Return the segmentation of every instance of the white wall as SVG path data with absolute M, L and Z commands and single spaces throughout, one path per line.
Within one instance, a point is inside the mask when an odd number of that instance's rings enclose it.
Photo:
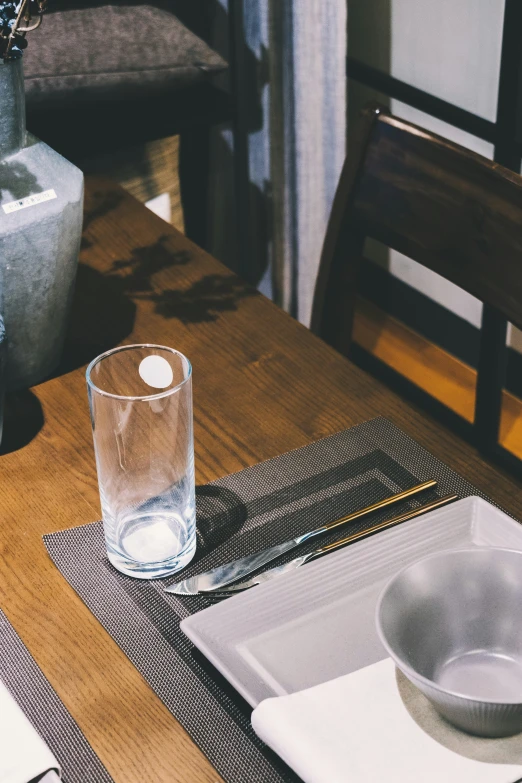
M 504 0 L 348 0 L 349 54 L 410 84 L 489 120 L 495 121 L 502 35 Z M 478 300 L 442 278 L 395 251 L 390 251 L 385 262 L 392 274 L 461 316 L 476 326 L 480 325 L 482 306 Z M 394 113 L 490 158 L 494 155 L 492 145 L 392 99 L 389 105 Z M 375 94 L 351 81 L 349 85 L 349 123 L 355 122 L 359 107 Z M 513 329 L 508 340 L 512 346 L 522 351 L 522 334 Z M 383 254 L 370 245 L 369 252 L 374 259 L 383 263 Z

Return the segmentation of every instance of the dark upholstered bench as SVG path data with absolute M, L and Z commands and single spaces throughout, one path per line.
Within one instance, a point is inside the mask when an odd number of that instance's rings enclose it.
M 232 104 L 229 94 L 212 84 L 212 76 L 226 69 L 227 63 L 175 15 L 176 0 L 104 0 L 49 0 L 49 8 L 39 29 L 28 35 L 28 46 L 24 55 L 28 129 L 80 166 L 83 158 L 180 133 L 184 166 L 191 173 L 186 178 L 184 200 L 195 204 L 191 214 L 186 215 L 187 233 L 197 242 L 204 245 L 204 209 L 208 160 L 208 126 L 231 118 Z

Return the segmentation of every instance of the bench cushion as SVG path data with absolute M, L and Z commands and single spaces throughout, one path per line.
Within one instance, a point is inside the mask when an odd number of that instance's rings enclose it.
M 111 100 L 150 96 L 156 93 L 167 93 L 206 80 L 210 74 L 226 69 L 227 63 L 204 42 L 185 27 L 168 8 L 168 3 L 128 5 L 113 2 L 93 7 L 74 7 L 45 15 L 40 28 L 28 35 L 28 46 L 24 54 L 24 64 L 27 100 L 30 107 L 44 102 L 70 100 Z

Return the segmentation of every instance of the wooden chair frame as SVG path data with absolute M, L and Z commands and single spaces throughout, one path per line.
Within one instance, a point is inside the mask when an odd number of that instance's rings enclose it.
M 325 238 L 316 287 L 312 316 L 312 330 L 345 355 L 350 352 L 358 275 L 366 237 L 374 238 L 436 272 L 478 298 L 485 304 L 483 322 L 489 318 L 488 328 L 482 330 L 478 377 L 485 373 L 498 381 L 504 368 L 497 365 L 505 359 L 494 349 L 501 334 L 490 340 L 496 322 L 505 339 L 506 319 L 522 329 L 522 178 L 501 166 L 419 127 L 389 114 L 379 106 L 363 110 L 362 120 L 349 144 L 348 155 L 340 179 Z M 478 382 L 474 424 L 477 443 L 485 451 L 498 450 L 498 418 L 491 401 L 500 390 Z

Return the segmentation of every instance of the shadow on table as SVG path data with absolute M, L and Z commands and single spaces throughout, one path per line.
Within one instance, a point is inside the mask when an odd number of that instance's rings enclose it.
M 226 277 L 216 274 L 212 274 L 204 277 L 194 283 L 190 289 L 181 291 L 173 289 L 167 289 L 158 293 L 151 294 L 150 299 L 155 304 L 155 312 L 165 318 L 177 318 L 185 324 L 192 323 L 213 322 L 217 320 L 220 313 L 237 310 L 239 300 L 244 298 L 259 295 L 254 289 L 246 287 L 242 281 L 234 276 Z
M 84 264 L 80 263 L 78 268 L 76 285 L 67 336 L 61 361 L 53 376 L 59 376 L 88 363 L 98 355 L 114 347 L 123 341 L 133 330 L 136 309 L 136 305 L 124 292 L 120 278 L 101 273 Z
M 128 258 L 114 261 L 111 268 L 106 274 L 106 278 L 118 282 L 120 292 L 138 301 L 151 302 L 154 306 L 154 312 L 166 319 L 176 318 L 185 324 L 217 321 L 220 313 L 237 310 L 239 301 L 246 297 L 256 296 L 258 292 L 254 289 L 246 287 L 242 281 L 234 275 L 220 274 L 215 273 L 206 275 L 197 280 L 189 288 L 167 287 L 158 286 L 153 280 L 154 275 L 177 266 L 186 266 L 194 260 L 192 252 L 188 249 L 174 250 L 169 246 L 170 235 L 163 235 L 155 242 L 149 245 L 134 248 Z
M 248 516 L 248 511 L 244 502 L 232 491 L 224 487 L 213 485 L 203 485 L 196 488 L 197 521 L 197 534 L 198 538 L 196 555 L 194 563 L 200 560 L 229 539 L 241 528 Z
M 29 389 L 15 392 L 8 393 L 5 399 L 3 433 L 0 449 L 0 455 L 5 455 L 16 451 L 29 444 L 42 428 L 44 423 L 44 417 L 41 405 L 36 396 Z
M 257 295 L 257 290 L 247 287 L 234 275 L 209 274 L 197 280 L 187 289 L 163 288 L 153 284 L 153 276 L 167 269 L 188 264 L 193 258 L 189 251 L 174 251 L 169 246 L 169 235 L 164 235 L 150 245 L 134 248 L 128 258 L 114 261 L 108 271 L 100 272 L 83 263 L 79 264 L 75 291 L 67 336 L 62 359 L 53 377 L 69 372 L 88 363 L 98 355 L 118 345 L 133 332 L 138 301 L 151 302 L 155 313 L 165 319 L 177 319 L 185 324 L 217 321 L 221 312 L 236 311 L 241 299 Z

